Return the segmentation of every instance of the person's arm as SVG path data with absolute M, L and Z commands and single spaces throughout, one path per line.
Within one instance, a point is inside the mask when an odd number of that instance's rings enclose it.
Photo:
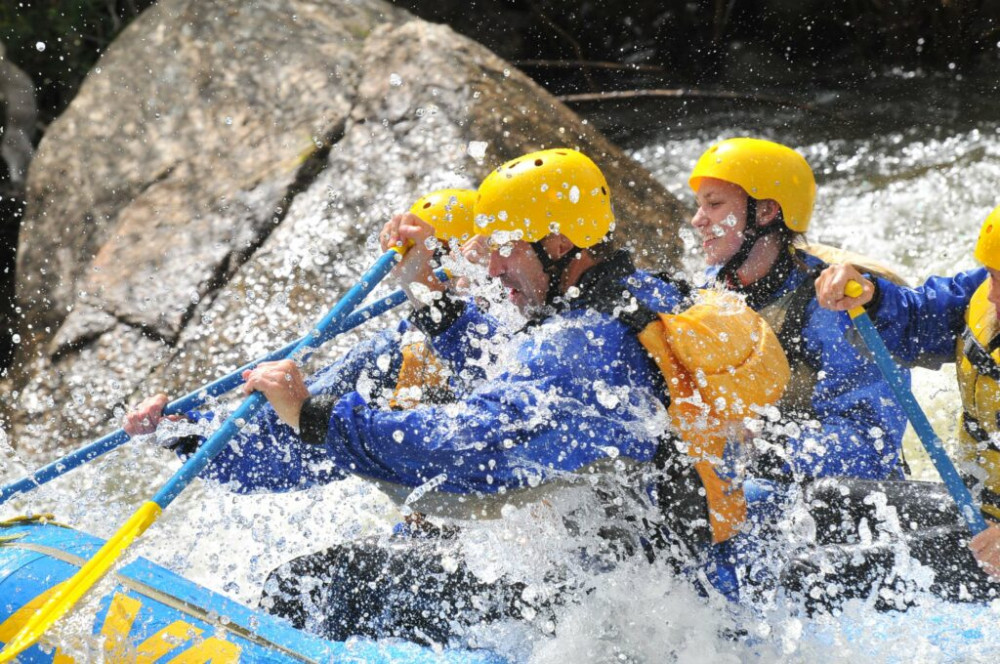
M 942 363 L 954 361 L 956 341 L 963 331 L 965 314 L 972 296 L 989 275 L 983 267 L 948 277 L 931 277 L 916 289 L 904 288 L 882 279 L 876 280 L 881 296 L 877 305 L 870 313 L 875 324 L 890 351 L 902 361 L 928 366 L 938 366 Z
M 901 440 L 906 424 L 905 417 L 875 364 L 865 356 L 849 341 L 850 323 L 840 314 L 819 308 L 814 301 L 807 309 L 808 324 L 803 331 L 806 362 L 816 369 L 818 378 L 810 399 L 817 426 L 801 425 L 799 431 L 787 437 L 788 462 L 793 472 L 810 477 L 844 476 L 871 479 L 901 478 L 900 459 Z
M 987 529 L 974 536 L 969 544 L 974 556 L 982 569 L 993 578 L 1000 581 L 1000 524 L 990 523 Z
M 648 362 L 634 338 L 623 346 L 625 327 L 614 323 L 618 339 L 599 334 L 590 339 L 580 327 L 567 329 L 536 345 L 526 363 L 485 384 L 457 404 L 395 412 L 373 410 L 355 393 L 335 401 L 311 398 L 303 409 L 301 421 L 303 439 L 315 450 L 324 450 L 328 464 L 358 474 L 409 486 L 418 486 L 437 477 L 442 491 L 461 493 L 493 493 L 528 487 L 579 469 L 591 463 L 619 455 L 647 462 L 654 455 L 656 436 L 666 428 L 666 411 L 657 399 L 648 375 L 636 373 L 632 367 L 648 367 Z M 267 472 L 278 472 L 277 464 Z
M 882 278 L 870 279 L 848 264 L 827 267 L 816 281 L 817 298 L 822 307 L 835 311 L 844 311 L 856 306 L 864 306 L 890 351 L 899 359 L 910 364 L 919 363 L 923 366 L 935 367 L 954 359 L 955 343 L 964 326 L 964 315 L 972 296 L 987 277 L 986 269 L 982 268 L 966 271 L 952 277 L 932 277 L 916 289 L 903 287 Z M 844 288 L 850 279 L 862 284 L 864 292 L 861 297 L 851 298 L 844 295 Z
M 484 365 L 488 360 L 482 356 L 500 334 L 497 321 L 477 307 L 472 300 L 446 295 L 442 300 L 411 315 L 409 320 L 425 334 L 437 358 L 447 363 L 458 383 L 457 389 L 462 392 L 468 391 L 474 385 L 485 377 Z

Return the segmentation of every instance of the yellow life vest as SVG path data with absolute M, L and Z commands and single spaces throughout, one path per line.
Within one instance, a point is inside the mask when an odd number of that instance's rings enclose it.
M 1000 521 L 1000 417 L 1000 336 L 998 332 L 996 307 L 987 300 L 991 281 L 987 279 L 975 292 L 966 313 L 966 328 L 957 345 L 956 362 L 958 383 L 963 405 L 959 434 L 960 454 L 968 466 L 976 465 L 981 472 L 975 477 L 966 472 L 966 481 L 981 488 L 982 511 Z
M 789 365 L 777 337 L 766 321 L 734 294 L 699 290 L 697 303 L 679 314 L 660 314 L 639 333 L 639 340 L 651 356 L 665 379 L 670 399 L 668 410 L 674 431 L 685 444 L 705 490 L 713 543 L 720 543 L 737 534 L 746 517 L 746 502 L 742 487 L 719 475 L 715 469 L 735 431 L 742 431 L 745 418 L 754 418 L 756 409 L 776 403 L 785 391 L 790 375 Z
M 448 375 L 444 367 L 427 344 L 423 342 L 414 342 L 402 348 L 402 361 L 390 407 L 397 410 L 411 409 L 423 403 L 438 403 L 449 400 L 446 395 L 450 394 L 448 383 Z

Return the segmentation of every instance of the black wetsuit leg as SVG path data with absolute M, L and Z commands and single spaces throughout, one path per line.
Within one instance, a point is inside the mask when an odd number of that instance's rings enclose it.
M 876 597 L 875 607 L 881 610 L 905 610 L 911 606 L 919 592 L 928 592 L 948 601 L 985 603 L 1000 598 L 1000 584 L 981 570 L 968 548 L 969 534 L 963 526 L 931 528 L 896 542 L 880 542 L 872 544 L 829 545 L 802 553 L 787 566 L 781 577 L 781 586 L 801 599 L 810 611 L 836 611 L 847 599 Z M 921 570 L 914 566 L 914 561 L 927 570 Z M 924 571 L 933 572 L 932 579 Z
M 288 619 L 294 626 L 333 640 L 343 640 L 354 634 L 376 638 L 397 637 L 423 643 L 446 643 L 469 626 L 509 617 L 520 618 L 524 607 L 521 599 L 523 584 L 504 582 L 484 583 L 462 561 L 460 548 L 453 538 L 394 537 L 387 539 L 373 538 L 341 545 L 293 559 L 272 572 L 266 582 L 260 606 L 270 613 Z

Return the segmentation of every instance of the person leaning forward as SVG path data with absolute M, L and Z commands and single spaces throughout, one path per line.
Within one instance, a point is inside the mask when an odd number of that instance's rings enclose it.
M 214 461 L 205 474 L 243 492 L 293 490 L 357 474 L 404 490 L 433 486 L 435 496 L 460 496 L 463 506 L 478 504 L 474 499 L 531 497 L 536 489 L 620 457 L 638 462 L 653 462 L 671 424 L 663 376 L 622 311 L 674 312 L 684 304 L 683 289 L 634 269 L 627 253 L 613 250 L 608 241 L 615 224 L 608 185 L 596 164 L 574 149 L 536 152 L 498 167 L 480 186 L 474 208 L 489 249 L 488 273 L 504 285 L 508 297 L 529 321 L 523 329 L 509 335 L 473 301 L 452 295 L 431 271 L 430 226 L 414 214 L 395 216 L 379 233 L 382 248 L 411 245 L 394 273 L 415 308 L 409 320 L 426 334 L 436 355 L 448 368 L 453 401 L 445 405 L 424 404 L 404 411 L 379 408 L 356 391 L 325 391 L 322 381 L 307 382 L 292 361 L 266 363 L 246 374 L 246 389 L 264 392 L 270 403 L 249 433 Z M 309 598 L 322 600 L 312 613 L 320 622 L 305 625 L 330 637 L 354 634 L 448 640 L 457 627 L 513 613 L 517 592 L 511 586 L 487 588 L 479 581 L 447 573 L 438 598 L 427 584 L 388 570 L 425 570 L 420 579 L 427 580 L 425 563 L 373 565 L 383 570 L 377 583 L 347 587 L 335 578 L 318 579 L 321 590 Z M 146 402 L 127 419 L 157 423 L 159 403 Z M 691 491 L 702 503 L 702 527 L 726 521 L 705 506 L 696 481 Z M 506 360 L 497 372 L 485 368 L 497 365 L 489 350 L 500 347 Z M 378 588 L 363 600 L 345 597 L 365 585 Z M 308 573 L 344 562 L 337 557 L 305 568 Z M 427 611 L 440 598 L 455 612 Z M 454 601 L 493 592 L 495 601 Z M 736 525 L 714 539 L 729 539 L 736 531 Z M 468 252 L 485 249 L 480 241 L 467 247 Z M 712 477 L 702 465 L 696 478 Z M 669 348 L 657 357 L 667 363 Z

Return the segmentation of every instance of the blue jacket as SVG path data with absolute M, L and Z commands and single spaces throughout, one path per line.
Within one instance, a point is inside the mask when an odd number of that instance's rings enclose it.
M 932 368 L 955 361 L 956 343 L 965 326 L 965 314 L 972 296 L 989 275 L 985 268 L 976 268 L 951 277 L 931 277 L 921 287 L 905 288 L 883 279 L 877 279 L 877 295 L 868 306 L 868 312 L 889 349 L 900 361 Z
M 820 308 L 814 293 L 804 308 L 800 359 L 818 376 L 810 401 L 818 427 L 798 426 L 786 428 L 788 470 L 804 477 L 840 476 L 873 479 L 901 478 L 901 444 L 907 420 L 873 361 L 852 340 L 855 334 L 846 314 Z M 790 260 L 786 276 L 768 292 L 763 291 L 761 281 L 746 289 L 749 306 L 759 311 L 816 277 L 813 271 L 823 266 L 822 261 L 800 251 L 796 256 L 809 270 Z
M 249 428 L 212 462 L 205 474 L 241 492 L 295 490 L 356 474 L 415 488 L 433 479 L 439 491 L 488 494 L 532 486 L 618 454 L 641 462 L 653 459 L 658 438 L 667 424 L 659 375 L 631 329 L 616 319 L 584 306 L 572 306 L 497 343 L 497 323 L 469 302 L 453 301 L 445 325 L 430 334 L 436 354 L 451 364 L 456 403 L 397 411 L 376 407 L 351 386 L 366 375 L 375 385 L 392 386 L 399 366 L 399 336 L 410 323 L 362 344 L 338 363 L 318 373 L 309 385 L 313 396 L 303 410 L 302 438 L 280 421 L 270 407 L 265 408 Z M 623 281 L 642 303 L 661 312 L 674 310 L 683 300 L 676 288 L 638 271 Z M 497 375 L 485 375 L 492 363 L 481 356 L 489 346 L 504 355 Z M 322 432 L 309 434 L 306 409 L 327 416 Z

